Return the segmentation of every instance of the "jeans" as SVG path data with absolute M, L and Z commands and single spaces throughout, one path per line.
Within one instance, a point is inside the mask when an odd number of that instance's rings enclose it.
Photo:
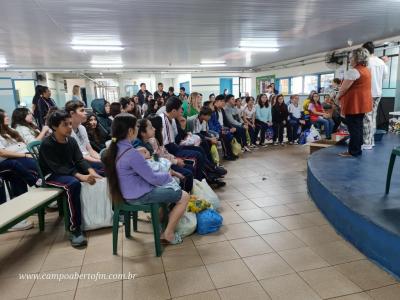
M 334 126 L 335 125 L 333 120 L 331 119 L 326 119 L 320 116 L 316 122 L 313 123 L 319 124 L 324 126 L 325 134 L 326 134 L 326 138 L 329 139 L 331 138 L 331 136 Z
M 362 149 L 361 149 L 363 142 L 363 124 L 364 114 L 355 114 L 351 115 L 346 115 L 346 124 L 348 128 L 350 135 L 350 140 L 349 144 L 348 151 L 352 156 L 358 156 L 362 154 Z
M 46 183 L 51 186 L 62 188 L 66 191 L 67 196 L 67 200 L 69 212 L 70 231 L 81 230 L 81 224 L 82 220 L 81 213 L 81 200 L 80 196 L 81 192 L 81 183 L 77 178 L 73 176 L 52 174 L 46 179 Z
M 295 142 L 298 138 L 298 130 L 300 125 L 299 120 L 300 119 L 291 119 L 288 121 L 287 132 L 288 142 Z
M 250 138 L 251 144 L 255 145 L 256 143 L 257 135 L 255 134 L 257 129 L 250 126 L 248 126 L 248 131 Z
M 0 162 L 0 171 L 1 177 L 5 180 L 10 182 L 11 189 L 10 194 L 10 198 L 16 197 L 28 191 L 27 186 L 28 185 L 33 187 L 38 179 L 38 176 L 36 162 L 33 158 L 10 158 Z
M 260 144 L 263 144 L 265 141 L 266 135 L 266 131 L 268 128 L 269 127 L 267 123 L 261 121 L 256 119 L 255 124 L 256 122 L 256 127 L 255 136 L 257 137 L 261 129 L 260 140 Z
M 174 143 L 170 143 L 170 144 L 165 145 L 165 147 L 169 153 L 170 153 L 178 157 L 185 159 L 194 160 L 195 164 L 194 168 L 195 172 L 193 174 L 196 179 L 201 181 L 204 177 L 201 169 L 204 167 L 204 158 L 201 152 L 194 150 L 191 149 L 191 146 L 183 147 L 178 145 Z M 200 148 L 198 147 L 193 147 L 196 148 Z
M 240 126 L 234 126 L 235 129 L 236 127 L 236 133 L 235 131 L 234 135 L 237 140 L 241 145 L 242 147 L 247 146 L 247 144 L 246 129 L 244 127 Z

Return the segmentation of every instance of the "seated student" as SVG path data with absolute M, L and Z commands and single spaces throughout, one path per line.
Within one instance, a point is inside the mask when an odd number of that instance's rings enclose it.
M 326 139 L 331 139 L 331 135 L 333 130 L 334 124 L 333 120 L 331 119 L 329 114 L 325 112 L 320 101 L 320 97 L 318 93 L 314 93 L 311 100 L 308 108 L 310 112 L 310 119 L 312 124 L 318 124 L 324 126 L 325 133 L 326 135 Z
M 28 144 L 34 141 L 41 141 L 49 132 L 49 127 L 45 124 L 40 132 L 38 128 L 34 122 L 33 114 L 30 110 L 24 107 L 20 108 L 16 108 L 13 112 L 12 117 L 12 122 L 11 127 L 15 129 L 19 134 L 22 138 L 26 144 Z
M 174 155 L 179 157 L 183 157 L 187 159 L 194 159 L 195 163 L 195 179 L 201 180 L 205 176 L 209 183 L 221 186 L 225 185 L 225 183 L 218 180 L 218 178 L 226 174 L 226 170 L 220 167 L 214 165 L 208 161 L 201 147 L 189 146 L 180 146 L 177 144 L 175 139 L 178 134 L 178 129 L 175 119 L 182 115 L 182 103 L 177 97 L 170 97 L 166 104 L 166 112 L 161 115 L 163 123 L 163 136 L 164 140 L 163 143 L 168 151 Z
M 185 118 L 198 114 L 201 107 L 202 97 L 202 95 L 201 94 L 197 92 L 194 92 L 190 94 L 188 101 L 183 101 L 182 107 L 183 109 L 183 115 Z
M 149 101 L 148 108 L 146 112 L 145 117 L 147 117 L 147 116 L 152 114 L 156 114 L 159 108 L 157 100 L 156 100 L 152 99 L 154 100 Z
M 130 98 L 126 97 L 121 97 L 119 101 L 119 102 L 121 105 L 121 112 L 129 113 L 133 113 L 134 108 L 134 104 L 131 100 Z
M 255 136 L 257 137 L 261 129 L 260 140 L 259 145 L 263 147 L 267 147 L 268 146 L 265 142 L 266 134 L 267 129 L 273 125 L 272 122 L 272 116 L 271 107 L 268 100 L 267 95 L 263 94 L 259 94 L 257 98 L 258 102 L 256 106 L 255 120 L 256 124 L 256 129 Z
M 289 118 L 288 123 L 287 129 L 287 133 L 289 144 L 293 144 L 298 142 L 297 141 L 299 137 L 298 130 L 300 126 L 305 125 L 305 121 L 301 119 L 301 109 L 298 102 L 299 102 L 299 96 L 297 95 L 291 95 L 290 98 L 290 103 L 288 107 Z
M 310 114 L 309 107 L 310 102 L 313 97 L 314 93 L 318 93 L 316 92 L 318 91 L 312 90 L 309 95 L 305 100 L 304 100 L 302 109 L 303 107 L 302 118 L 306 121 L 305 128 L 310 128 L 311 126 Z
M 248 126 L 244 124 L 236 107 L 235 106 L 235 99 L 233 95 L 230 94 L 225 97 L 225 112 L 226 118 L 230 125 L 229 127 L 233 127 L 237 130 L 233 133 L 237 141 L 242 145 L 242 149 L 243 153 L 244 151 L 251 152 L 251 151 L 247 146 L 247 142 L 246 131 L 248 128 Z
M 212 151 L 218 155 L 217 147 L 218 143 L 218 137 L 209 132 L 208 127 L 208 122 L 211 117 L 212 111 L 209 107 L 205 107 L 203 106 L 200 110 L 199 114 L 188 118 L 186 127 L 188 131 L 200 137 L 201 139 L 201 146 L 205 151 L 207 155 L 209 160 L 214 161 L 217 165 L 219 162 L 219 158 L 215 162 L 210 152 Z
M 283 141 L 283 137 L 284 127 L 286 126 L 288 118 L 288 110 L 286 105 L 284 102 L 284 98 L 282 94 L 280 94 L 276 96 L 276 102 L 274 106 L 272 108 L 272 118 L 274 133 L 273 137 L 273 141 L 274 145 L 278 145 L 278 141 L 282 146 L 284 145 Z
M 256 124 L 255 120 L 256 114 L 256 109 L 254 105 L 254 98 L 249 96 L 245 98 L 246 104 L 244 108 L 242 113 L 245 124 L 248 126 L 248 131 L 250 138 L 251 143 L 250 148 L 257 148 L 256 142 L 257 138 L 256 131 Z
M 136 137 L 137 133 L 136 126 L 137 121 L 135 117 L 129 114 L 122 113 L 115 118 L 112 125 L 112 142 L 110 146 L 106 151 L 104 160 L 107 169 L 109 188 L 112 200 L 114 204 L 120 203 L 125 200 L 127 204 L 146 203 L 173 203 L 175 204 L 168 216 L 168 224 L 165 230 L 161 235 L 161 239 L 173 244 L 178 244 L 182 242 L 182 238 L 175 232 L 175 228 L 181 217 L 186 211 L 189 198 L 188 194 L 180 189 L 176 190 L 172 188 L 165 188 L 164 185 L 174 180 L 167 172 L 154 172 L 146 162 L 140 153 L 132 146 L 132 142 Z
M 131 113 L 132 114 L 138 119 L 141 119 L 142 117 L 142 109 L 138 102 L 138 96 L 135 96 L 131 98 L 131 102 L 132 102 L 134 107 Z
M 96 116 L 97 121 L 99 126 L 101 130 L 105 132 L 108 137 L 110 135 L 110 131 L 112 120 L 109 119 L 110 113 L 110 103 L 104 99 L 103 98 L 101 99 L 96 99 L 91 102 L 91 105 L 93 112 Z
M 341 116 L 340 115 L 340 108 L 335 102 L 333 98 L 328 94 L 327 93 L 324 97 L 324 101 L 323 106 L 324 110 L 328 113 L 330 117 L 334 122 L 334 126 L 332 132 L 335 132 L 340 125 L 342 120 Z
M 190 165 L 186 165 L 182 159 L 176 157 L 171 154 L 163 147 L 162 128 L 162 121 L 161 117 L 153 114 L 149 116 L 149 120 L 145 118 L 138 121 L 139 125 L 137 138 L 134 142 L 134 147 L 141 146 L 145 147 L 149 152 L 151 156 L 155 155 L 161 158 L 169 160 L 172 164 L 171 169 L 175 172 L 174 175 L 180 179 L 180 184 L 183 190 L 187 192 L 191 192 L 193 185 L 193 167 Z
M 98 120 L 95 114 L 91 113 L 87 114 L 87 119 L 85 123 L 83 124 L 86 129 L 90 143 L 90 144 L 94 150 L 100 153 L 100 151 L 106 148 L 106 141 L 108 140 L 108 136 L 106 132 L 102 130 L 102 129 L 99 125 L 99 124 Z
M 117 115 L 121 113 L 121 104 L 118 102 L 114 102 L 110 104 L 110 114 L 109 119 L 112 121 L 115 117 Z
M 36 162 L 28 152 L 25 144 L 21 136 L 14 130 L 9 127 L 9 118 L 7 114 L 4 110 L 0 109 L 0 174 L 1 178 L 10 182 L 12 197 L 16 197 L 28 191 L 27 185 L 32 186 L 41 186 L 41 181 L 38 176 L 36 166 Z M 23 230 L 29 229 L 33 227 L 33 223 L 30 221 L 24 220 L 13 227 L 10 231 Z M 6 201 L 5 196 L 0 200 L 0 204 Z
M 233 133 L 237 132 L 235 127 L 230 127 L 230 124 L 227 119 L 225 113 L 224 109 L 225 103 L 225 95 L 219 95 L 215 98 L 214 105 L 210 105 L 214 110 L 208 123 L 210 130 L 218 133 L 221 141 L 224 152 L 224 160 L 234 160 L 238 158 L 232 152 L 231 142 L 233 138 Z
M 46 180 L 47 185 L 64 188 L 67 193 L 67 197 L 70 219 L 69 218 L 71 235 L 70 240 L 73 247 L 85 246 L 88 242 L 82 233 L 81 228 L 81 182 L 86 182 L 92 185 L 95 184 L 97 178 L 101 178 L 83 157 L 76 140 L 70 136 L 73 130 L 71 114 L 65 111 L 55 111 L 48 118 L 50 127 L 53 131 L 52 135 L 45 138 L 42 143 L 39 152 L 39 163 L 45 176 L 50 175 Z M 75 100 L 72 102 L 81 102 Z
M 86 129 L 82 124 L 87 120 L 87 118 L 84 107 L 84 103 L 82 101 L 72 100 L 67 102 L 65 106 L 65 110 L 70 114 L 72 123 L 72 129 L 71 137 L 76 139 L 77 142 L 84 158 L 84 159 L 88 161 L 92 168 L 94 168 L 99 174 L 104 175 L 104 167 L 100 159 L 99 153 L 94 150 L 91 145 L 88 136 Z

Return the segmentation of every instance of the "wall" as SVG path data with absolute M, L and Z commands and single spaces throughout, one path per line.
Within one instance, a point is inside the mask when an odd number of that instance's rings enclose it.
M 81 87 L 86 88 L 86 80 L 83 78 L 78 78 L 74 79 L 66 79 L 67 85 L 67 89 L 66 94 L 67 99 L 72 99 L 73 92 L 72 92 L 74 84 L 75 85 L 77 85 Z
M 173 80 L 173 85 L 175 90 L 175 94 L 177 95 L 179 94 L 180 84 L 181 83 L 189 81 L 190 91 L 192 91 L 193 90 L 192 85 L 192 74 L 176 74 L 174 79 Z

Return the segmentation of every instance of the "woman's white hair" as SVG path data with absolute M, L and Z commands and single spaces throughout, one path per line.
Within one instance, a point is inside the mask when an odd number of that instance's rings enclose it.
M 368 66 L 368 60 L 370 55 L 368 51 L 364 48 L 358 48 L 352 51 L 352 56 L 355 62 L 360 65 L 367 66 Z

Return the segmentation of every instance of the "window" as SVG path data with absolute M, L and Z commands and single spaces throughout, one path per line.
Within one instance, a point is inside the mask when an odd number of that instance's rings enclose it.
M 304 94 L 308 94 L 313 90 L 318 90 L 318 75 L 306 75 L 304 78 Z
M 334 73 L 331 73 L 327 74 L 321 74 L 320 77 L 320 83 L 321 93 L 325 93 L 331 86 L 332 82 L 334 78 Z
M 389 75 L 390 73 L 390 78 L 389 87 L 392 88 L 396 88 L 397 74 L 398 66 L 398 62 L 399 56 L 394 56 L 396 57 L 391 57 L 391 65 Z
M 303 77 L 301 76 L 297 77 L 293 77 L 291 80 L 291 94 L 302 94 L 303 92 Z
M 282 93 L 284 95 L 288 95 L 289 93 L 289 79 L 287 78 L 285 79 L 280 79 L 279 81 L 279 85 L 280 93 Z
M 239 79 L 240 95 L 242 97 L 246 95 L 246 93 L 251 94 L 251 78 L 240 77 Z

